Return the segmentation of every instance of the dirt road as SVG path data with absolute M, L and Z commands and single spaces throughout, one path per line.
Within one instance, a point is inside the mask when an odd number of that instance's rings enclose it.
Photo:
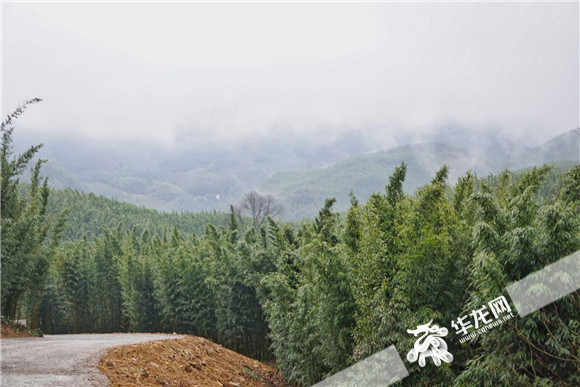
M 105 349 L 118 346 L 172 338 L 179 338 L 183 336 L 152 334 L 78 334 L 76 335 L 48 335 L 42 338 L 28 338 L 0 339 L 2 349 L 1 368 L 2 372 L 0 386 L 100 386 L 108 384 L 108 379 L 95 368 Z

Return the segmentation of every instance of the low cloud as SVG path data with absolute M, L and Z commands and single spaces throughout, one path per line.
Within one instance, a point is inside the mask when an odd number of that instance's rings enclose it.
M 428 138 L 433 129 L 452 124 L 481 131 L 491 128 L 514 139 L 522 139 L 533 145 L 578 125 L 578 3 L 418 3 L 285 5 L 281 4 L 219 5 L 200 3 L 158 5 L 152 10 L 147 3 L 119 5 L 107 3 L 95 9 L 105 32 L 119 37 L 116 44 L 79 23 L 92 8 L 86 4 L 59 3 L 40 5 L 3 4 L 3 110 L 8 111 L 27 98 L 40 97 L 46 101 L 24 117 L 21 123 L 31 130 L 57 131 L 110 139 L 151 138 L 170 145 L 184 138 L 237 140 L 250 136 L 330 136 L 353 131 L 374 141 L 390 145 L 410 139 Z M 195 30 L 187 29 L 188 11 L 194 21 L 207 20 Z M 139 9 L 150 18 L 137 18 Z

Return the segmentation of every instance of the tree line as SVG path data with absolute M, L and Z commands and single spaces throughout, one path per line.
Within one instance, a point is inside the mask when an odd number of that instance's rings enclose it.
M 286 262 L 262 279 L 263 305 L 270 328 L 274 353 L 285 376 L 294 383 L 308 385 L 327 377 L 364 358 L 393 344 L 401 351 L 411 349 L 416 339 L 406 331 L 431 320 L 450 329 L 449 350 L 455 358 L 451 364 L 421 368 L 416 364 L 406 364 L 411 375 L 403 381 L 405 385 L 551 385 L 555 381 L 575 386 L 580 380 L 580 339 L 579 324 L 580 296 L 576 292 L 524 318 L 511 320 L 481 336 L 474 342 L 459 344 L 450 323 L 502 295 L 506 286 L 580 249 L 580 166 L 576 166 L 564 175 L 546 166 L 515 174 L 508 171 L 481 179 L 468 173 L 452 187 L 446 184 L 447 167 L 441 168 L 430 183 L 409 196 L 401 190 L 407 168 L 403 164 L 395 170 L 383 194 L 375 194 L 363 205 L 352 195 L 350 208 L 344 219 L 332 211 L 333 200 L 328 200 L 313 223 L 304 225 L 297 248 L 288 251 Z
M 256 234 L 252 227 L 241 236 L 236 216 L 233 212 L 226 228 L 208 224 L 202 236 L 184 235 L 175 227 L 158 235 L 145 231 L 140 234 L 134 230 L 113 229 L 96 238 L 62 242 L 56 250 L 53 263 L 48 272 L 45 289 L 38 313 L 39 327 L 45 332 L 56 333 L 107 332 L 174 332 L 200 335 L 258 359 L 266 360 L 271 358 L 267 337 L 268 329 L 257 295 L 256 290 L 263 275 L 275 269 L 276 248 L 271 242 L 272 235 L 268 232 Z
M 90 193 L 86 193 L 68 188 L 58 190 L 50 188 L 47 209 L 47 214 L 58 214 L 63 208 L 67 208 L 67 221 L 62 236 L 64 240 L 76 240 L 101 236 L 104 230 L 111 229 L 121 226 L 126 229 L 134 229 L 139 234 L 146 230 L 152 233 L 161 234 L 165 228 L 177 227 L 181 232 L 188 234 L 194 233 L 202 234 L 207 223 L 218 225 L 226 225 L 228 220 L 228 214 L 216 211 L 195 213 L 185 212 L 163 212 L 119 201 Z
M 2 179 L 2 313 L 11 316 L 18 310 L 25 311 L 44 332 L 57 333 L 136 331 L 189 333 L 203 336 L 260 360 L 275 360 L 289 382 L 299 385 L 313 384 L 394 343 L 400 351 L 411 349 L 416 338 L 406 332 L 432 319 L 444 326 L 504 293 L 505 286 L 580 249 L 580 165 L 565 172 L 546 166 L 480 178 L 468 173 L 451 186 L 447 182 L 448 167 L 443 166 L 428 184 L 409 195 L 402 190 L 407 171 L 404 163 L 394 170 L 383 192 L 371 195 L 365 204 L 351 194 L 351 206 L 345 215 L 334 212 L 335 199 L 328 199 L 315 219 L 297 225 L 276 221 L 269 216 L 244 222 L 233 206 L 223 224 L 206 224 L 203 232 L 185 232 L 176 226 L 160 229 L 127 225 L 104 228 L 101 233 L 62 241 L 66 212 L 46 212 L 49 190 L 39 176 L 41 161 L 33 170 L 31 183 L 21 190 L 17 177 L 38 148 L 11 160 L 9 149 L 11 131 L 3 126 Z M 576 292 L 526 317 L 512 319 L 468 343 L 459 344 L 451 330 L 448 343 L 455 360 L 450 364 L 421 368 L 415 364 L 406 364 L 411 374 L 403 384 L 486 385 L 501 384 L 550 385 L 555 381 L 571 385 L 580 384 L 580 296 Z

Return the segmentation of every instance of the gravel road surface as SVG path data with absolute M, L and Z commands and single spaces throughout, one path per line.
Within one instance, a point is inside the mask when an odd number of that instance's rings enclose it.
M 47 335 L 42 338 L 4 338 L 0 340 L 1 350 L 1 386 L 102 386 L 108 384 L 108 380 L 104 374 L 100 373 L 96 367 L 101 357 L 108 348 L 125 345 L 165 339 L 181 338 L 183 336 L 154 334 L 77 334 L 73 335 Z

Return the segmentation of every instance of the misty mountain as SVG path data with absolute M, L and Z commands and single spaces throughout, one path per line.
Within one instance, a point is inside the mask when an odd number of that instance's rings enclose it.
M 194 211 L 229 210 L 229 205 L 237 203 L 243 194 L 256 188 L 274 173 L 284 170 L 318 168 L 337 162 L 351 155 L 372 150 L 372 144 L 365 142 L 362 136 L 343 134 L 331 138 L 304 140 L 285 133 L 274 136 L 248 137 L 235 140 L 230 139 L 200 138 L 193 135 L 183 135 L 172 144 L 162 144 L 145 141 L 108 141 L 82 138 L 73 136 L 57 136 L 39 133 L 16 132 L 15 140 L 16 152 L 22 152 L 28 145 L 44 143 L 39 156 L 48 161 L 43 168 L 43 174 L 49 178 L 50 185 L 55 188 L 69 187 L 80 191 L 93 193 L 139 205 L 164 211 Z
M 371 193 L 383 191 L 393 170 L 404 161 L 407 165 L 407 177 L 403 187 L 406 192 L 411 193 L 431 180 L 436 172 L 443 164 L 447 164 L 450 170 L 448 182 L 452 184 L 469 170 L 480 176 L 499 172 L 507 168 L 514 170 L 547 163 L 553 163 L 566 168 L 580 161 L 578 137 L 574 130 L 562 134 L 534 148 L 519 151 L 515 154 L 510 155 L 509 151 L 517 148 L 512 144 L 497 138 L 486 138 L 478 149 L 473 142 L 471 149 L 435 142 L 423 144 L 401 146 L 386 150 L 352 157 L 325 168 L 317 169 L 287 171 L 278 173 L 263 183 L 261 189 L 279 197 L 285 207 L 292 210 L 285 216 L 290 219 L 300 219 L 314 216 L 324 203 L 324 198 L 337 197 L 336 209 L 343 210 L 349 207 L 349 193 L 351 189 L 357 197 L 365 202 Z M 454 141 L 461 141 L 462 136 L 457 136 Z
M 465 149 L 442 143 L 429 143 L 425 144 L 407 145 L 378 152 L 354 156 L 326 168 L 280 172 L 262 184 L 261 190 L 270 192 L 280 198 L 285 208 L 291 208 L 291 213 L 286 216 L 296 219 L 314 216 L 327 197 L 337 197 L 336 209 L 343 210 L 349 207 L 349 193 L 351 189 L 359 199 L 365 201 L 371 193 L 383 191 L 393 170 L 403 162 L 407 163 L 407 177 L 403 187 L 406 192 L 412 192 L 432 179 L 436 171 L 445 163 L 450 167 L 450 181 L 454 181 L 469 169 L 481 175 L 501 168 L 501 161 L 485 159 L 474 155 Z
M 538 165 L 546 163 L 565 164 L 576 163 L 580 161 L 580 144 L 579 146 L 580 136 L 579 129 L 575 129 L 564 133 L 542 144 L 531 149 L 519 152 L 514 155 L 507 161 L 511 168 L 524 168 L 533 165 Z
M 39 157 L 48 160 L 42 171 L 54 188 L 71 188 L 163 211 L 198 211 L 228 210 L 230 204 L 238 203 L 243 194 L 251 190 L 273 193 L 285 207 L 284 218 L 291 220 L 314 216 L 329 196 L 338 198 L 337 209 L 345 209 L 349 202 L 348 195 L 351 190 L 364 202 L 372 192 L 382 191 L 395 167 L 402 162 L 408 163 L 408 173 L 404 188 L 408 193 L 428 182 L 445 162 L 450 168 L 450 184 L 469 169 L 481 176 L 508 168 L 517 169 L 546 162 L 571 162 L 578 159 L 578 135 L 572 130 L 536 147 L 527 149 L 492 133 L 485 136 L 455 126 L 433 131 L 431 136 L 435 141 L 404 145 L 377 150 L 381 145 L 354 131 L 334 136 L 314 136 L 307 139 L 295 137 L 283 131 L 275 136 L 248 137 L 235 140 L 199 138 L 194 135 L 184 135 L 173 144 L 162 144 L 144 141 L 116 141 L 90 140 L 72 136 L 54 136 L 16 132 L 15 144 L 17 153 L 32 144 L 45 143 Z

